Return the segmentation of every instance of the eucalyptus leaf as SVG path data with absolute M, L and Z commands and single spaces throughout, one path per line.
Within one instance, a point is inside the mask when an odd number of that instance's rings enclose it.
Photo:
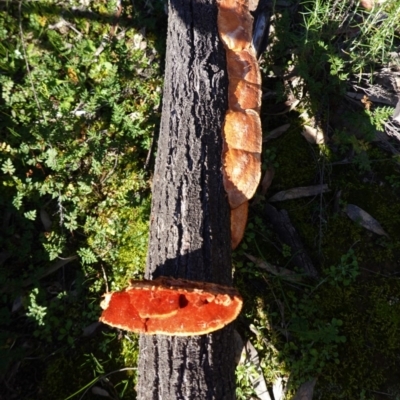
M 399 100 L 396 105 L 395 109 L 393 113 L 393 117 L 392 115 L 393 120 L 394 120 L 400 123 L 400 100 Z
M 320 128 L 316 128 L 306 125 L 304 125 L 304 129 L 301 133 L 309 143 L 314 144 L 324 144 L 328 141 L 327 140 L 323 132 Z
M 290 189 L 283 191 L 277 193 L 269 199 L 269 202 L 273 202 L 289 200 L 306 197 L 313 196 L 330 191 L 330 190 L 327 184 L 320 185 L 311 186 L 303 187 L 299 187 Z
M 279 137 L 289 129 L 290 125 L 291 124 L 285 124 L 283 125 L 278 127 L 274 129 L 264 138 L 263 137 L 263 142 L 266 142 L 272 139 L 275 139 Z
M 308 381 L 303 383 L 298 389 L 294 397 L 293 396 L 293 400 L 312 400 L 313 396 L 314 389 L 317 379 L 318 378 L 312 378 L 312 379 Z
M 275 175 L 275 169 L 271 164 L 267 169 L 261 182 L 261 192 L 264 196 L 270 186 Z
M 83 329 L 82 336 L 86 337 L 89 336 L 93 335 L 100 326 L 102 325 L 101 322 L 96 321 L 87 326 Z
M 109 393 L 104 389 L 98 386 L 93 386 L 91 390 L 91 392 L 95 395 L 103 397 L 107 397 L 109 398 L 111 397 Z
M 248 254 L 245 253 L 246 257 L 250 259 L 251 261 L 255 263 L 256 266 L 269 272 L 274 275 L 278 276 L 284 279 L 294 282 L 298 282 L 302 280 L 302 277 L 296 274 L 292 271 L 282 267 L 277 267 L 265 261 Z
M 364 210 L 357 206 L 349 203 L 346 207 L 345 211 L 349 218 L 363 227 L 377 234 L 389 237 L 389 235 L 385 232 L 380 223 Z
M 45 231 L 47 231 L 47 232 L 51 230 L 52 222 L 50 217 L 46 210 L 43 208 L 41 208 L 40 211 L 40 218 L 43 225 Z

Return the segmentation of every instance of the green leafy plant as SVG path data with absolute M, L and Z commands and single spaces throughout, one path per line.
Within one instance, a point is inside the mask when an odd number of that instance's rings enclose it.
M 2 188 L 0 199 L 2 233 L 0 239 L 0 279 L 2 327 L 1 346 L 8 355 L 0 373 L 4 375 L 14 361 L 22 361 L 15 379 L 29 366 L 38 370 L 37 381 L 49 379 L 56 381 L 50 367 L 35 368 L 34 362 L 22 357 L 27 354 L 39 361 L 56 351 L 70 352 L 73 359 L 84 338 L 82 332 L 99 318 L 101 296 L 106 290 L 126 287 L 128 279 L 142 275 L 146 257 L 150 196 L 150 170 L 154 154 L 153 143 L 158 126 L 161 97 L 163 38 L 158 39 L 154 33 L 154 27 L 166 26 L 162 2 L 134 7 L 128 2 L 123 2 L 119 19 L 110 18 L 116 11 L 117 2 L 92 2 L 82 13 L 68 10 L 53 2 L 38 2 L 4 3 L 0 10 L 0 86 L 0 184 Z M 101 346 L 110 353 L 112 346 L 115 360 L 131 362 L 134 357 L 122 360 L 116 355 L 118 344 L 105 339 Z M 59 374 L 71 366 L 61 355 L 55 362 Z M 60 383 L 60 392 L 46 398 L 65 398 L 65 387 Z M 21 382 L 20 387 L 26 393 L 39 390 Z M 69 392 L 81 384 L 80 377 L 76 377 Z M 88 364 L 80 363 L 76 370 L 86 371 Z M 133 381 L 123 376 L 125 390 Z M 29 335 L 30 345 L 26 347 L 22 338 Z
M 263 154 L 263 166 L 267 167 L 268 166 L 272 165 L 275 168 L 279 168 L 279 163 L 277 163 L 276 158 L 276 148 L 272 147 L 270 147 L 265 150 Z
M 323 271 L 327 275 L 327 279 L 330 285 L 342 285 L 347 286 L 354 282 L 360 273 L 357 258 L 353 250 L 351 248 L 349 252 L 341 257 L 340 262 L 337 266 L 332 266 Z
M 27 306 L 27 311 L 26 316 L 31 317 L 35 320 L 38 325 L 45 325 L 44 319 L 47 313 L 47 307 L 40 306 L 37 302 L 37 297 L 39 293 L 39 288 L 34 288 L 36 289 L 33 289 L 29 296 L 29 303 Z
M 396 175 L 392 174 L 394 175 L 389 175 L 385 177 L 386 181 L 395 189 L 400 189 L 400 176 Z
M 255 394 L 254 389 L 252 384 L 252 380 L 257 379 L 259 373 L 254 365 L 250 363 L 244 363 L 238 365 L 235 371 L 236 377 L 237 386 L 236 391 L 236 398 L 244 400 L 248 399 Z

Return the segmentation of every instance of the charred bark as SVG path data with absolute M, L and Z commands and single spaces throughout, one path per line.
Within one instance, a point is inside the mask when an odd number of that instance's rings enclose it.
M 229 208 L 222 182 L 221 165 L 221 153 L 222 147 L 221 128 L 227 105 L 226 95 L 227 81 L 224 50 L 219 40 L 217 28 L 217 8 L 215 0 L 170 0 L 167 45 L 166 67 L 161 128 L 154 176 L 149 249 L 145 278 L 152 279 L 162 275 L 230 285 L 232 281 L 230 239 Z M 229 326 L 213 334 L 184 338 L 159 335 L 149 336 L 141 335 L 140 342 L 138 398 L 170 400 L 183 399 L 231 399 L 235 398 L 234 371 L 234 344 L 232 327 Z

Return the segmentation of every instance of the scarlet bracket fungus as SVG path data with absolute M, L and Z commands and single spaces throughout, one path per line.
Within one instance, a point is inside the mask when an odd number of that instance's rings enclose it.
M 261 176 L 261 153 L 262 133 L 259 113 L 262 95 L 261 76 L 255 50 L 252 44 L 252 32 L 253 18 L 250 13 L 258 3 L 250 0 L 218 0 L 218 31 L 226 52 L 228 78 L 229 82 L 228 93 L 228 103 L 229 109 L 226 114 L 222 131 L 223 139 L 222 164 L 223 182 L 231 210 L 231 232 L 232 248 L 236 247 L 242 239 L 246 225 L 248 208 L 248 200 L 252 198 L 259 184 Z
M 244 234 L 245 228 L 247 222 L 248 212 L 248 200 L 236 208 L 231 210 L 231 218 L 230 216 L 231 224 L 231 248 L 234 250 L 238 246 L 242 239 Z
M 106 293 L 101 304 L 103 311 L 99 321 L 118 328 L 144 334 L 160 334 L 182 336 L 200 335 L 209 333 L 222 328 L 237 317 L 242 307 L 242 299 L 239 293 L 233 288 L 211 283 L 190 281 L 182 279 L 175 279 L 167 277 L 160 277 L 154 280 L 132 281 L 128 288 L 119 292 Z
M 223 172 L 223 181 L 225 190 L 227 193 L 231 209 L 237 208 L 253 196 L 259 183 L 261 175 L 260 162 L 261 164 L 260 155 L 258 152 L 249 152 L 244 150 L 232 149 L 226 146 L 226 151 L 223 151 L 222 157 L 224 169 Z

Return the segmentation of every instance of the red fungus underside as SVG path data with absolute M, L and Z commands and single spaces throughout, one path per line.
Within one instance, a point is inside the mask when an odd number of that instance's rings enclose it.
M 208 283 L 162 277 L 152 281 L 135 281 L 125 290 L 118 292 L 107 293 L 101 305 L 104 310 L 100 318 L 101 321 L 111 326 L 138 333 L 151 334 L 161 334 L 181 336 L 197 335 L 209 333 L 221 328 L 236 318 L 240 311 L 242 304 L 242 299 L 236 290 L 229 287 Z

